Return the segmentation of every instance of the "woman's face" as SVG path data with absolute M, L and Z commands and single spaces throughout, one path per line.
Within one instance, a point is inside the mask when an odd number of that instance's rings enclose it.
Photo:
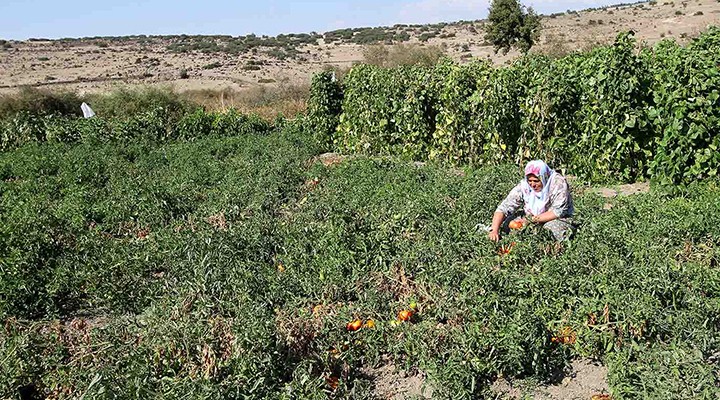
M 532 174 L 528 174 L 526 178 L 528 183 L 532 189 L 536 192 L 540 192 L 543 188 L 543 185 L 540 179 L 536 176 Z

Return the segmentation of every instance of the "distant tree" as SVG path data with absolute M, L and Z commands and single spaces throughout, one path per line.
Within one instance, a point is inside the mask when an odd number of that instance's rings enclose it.
M 539 17 L 532 8 L 526 8 L 520 4 L 519 0 L 493 0 L 490 7 L 485 39 L 494 45 L 496 52 L 499 51 L 506 53 L 513 47 L 518 48 L 522 53 L 527 53 L 536 41 L 540 30 L 540 21 Z

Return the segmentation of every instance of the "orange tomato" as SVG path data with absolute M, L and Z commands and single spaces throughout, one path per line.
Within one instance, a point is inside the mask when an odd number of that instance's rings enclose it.
M 306 181 L 306 185 L 311 188 L 312 188 L 318 185 L 320 182 L 319 178 L 314 178 Z
M 608 394 L 596 394 L 591 397 L 591 400 L 612 400 L 612 397 Z
M 510 229 L 517 230 L 522 229 L 524 225 L 524 221 L 522 219 L 518 219 L 511 221 L 508 225 Z
M 350 322 L 346 325 L 347 332 L 348 331 L 356 331 L 360 329 L 362 325 L 362 320 L 358 319 L 355 320 Z
M 366 327 L 371 329 L 375 327 L 375 321 L 371 319 L 370 319 L 366 321 L 365 326 Z
M 398 320 L 403 321 L 409 321 L 412 317 L 414 313 L 412 312 L 414 311 L 407 310 L 403 310 L 399 312 L 398 316 Z
M 329 387 L 333 390 L 337 389 L 339 382 L 339 378 L 334 376 L 330 376 L 326 378 L 326 381 Z

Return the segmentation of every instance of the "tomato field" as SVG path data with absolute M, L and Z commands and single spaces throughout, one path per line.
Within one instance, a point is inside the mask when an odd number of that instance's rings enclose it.
M 235 113 L 194 112 L 176 118 L 160 109 L 126 118 L 85 120 L 59 116 L 19 115 L 3 121 L 0 161 L 0 377 L 0 398 L 222 398 L 279 399 L 374 398 L 374 381 L 362 370 L 389 364 L 409 374 L 424 374 L 435 398 L 497 398 L 490 385 L 500 378 L 545 382 L 577 358 L 593 358 L 607 366 L 611 396 L 616 399 L 717 399 L 720 394 L 720 186 L 715 178 L 689 183 L 688 176 L 711 177 L 712 154 L 704 152 L 718 139 L 701 135 L 691 141 L 677 132 L 701 132 L 697 121 L 686 126 L 682 109 L 652 117 L 641 105 L 619 106 L 610 119 L 637 133 L 647 128 L 627 123 L 635 111 L 666 127 L 653 148 L 662 160 L 616 135 L 608 143 L 628 151 L 607 156 L 617 181 L 648 175 L 680 155 L 672 150 L 689 146 L 708 156 L 683 155 L 694 161 L 678 175 L 662 175 L 683 186 L 655 187 L 650 193 L 605 200 L 579 180 L 573 186 L 578 232 L 572 241 L 556 245 L 547 232 L 529 225 L 494 243 L 476 225 L 488 223 L 496 206 L 521 177 L 514 155 L 490 160 L 478 154 L 501 154 L 487 142 L 444 140 L 442 133 L 479 125 L 454 120 L 445 108 L 437 114 L 446 131 L 413 130 L 412 140 L 398 141 L 397 151 L 372 148 L 398 132 L 364 126 L 375 142 L 331 163 L 317 156 L 334 146 L 350 152 L 359 121 L 348 107 L 353 95 L 326 75 L 319 75 L 309 116 L 271 122 Z M 707 118 L 703 129 L 717 128 L 717 88 L 706 88 L 708 96 L 694 99 L 689 118 Z M 408 127 L 426 123 L 422 93 L 415 92 L 401 109 Z M 511 70 L 488 71 L 445 64 L 451 80 L 486 74 L 512 82 Z M 397 73 L 358 66 L 342 84 L 353 85 L 364 75 Z M 530 119 L 496 118 L 496 135 L 514 122 L 521 133 Z M 484 97 L 482 108 L 499 106 L 504 88 L 495 84 L 497 97 Z M 669 95 L 653 91 L 654 103 L 680 107 Z M 681 76 L 671 71 L 699 64 L 669 64 L 666 79 Z M 588 174 L 571 162 L 566 167 L 591 181 L 600 176 Z M 477 118 L 477 108 L 456 110 L 467 119 Z M 426 156 L 437 162 L 410 162 L 407 154 Z M 598 120 L 590 107 L 574 111 Z M 569 119 L 551 122 L 558 131 Z M 689 50 L 669 46 L 664 54 Z M 642 152 L 643 163 L 627 164 Z M 448 99 L 465 95 L 442 91 Z M 565 99 L 551 90 L 548 99 Z M 465 107 L 466 103 L 450 101 L 443 104 Z

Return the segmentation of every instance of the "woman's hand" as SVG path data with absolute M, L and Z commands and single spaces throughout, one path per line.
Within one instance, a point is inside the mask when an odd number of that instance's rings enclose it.
M 535 224 L 542 223 L 550 222 L 551 221 L 557 219 L 557 217 L 553 211 L 549 210 L 537 216 L 531 216 L 527 219 L 531 222 Z
M 505 217 L 504 213 L 498 212 L 494 213 L 490 231 L 489 232 L 488 236 L 490 240 L 497 242 L 499 241 L 499 233 L 500 227 Z

